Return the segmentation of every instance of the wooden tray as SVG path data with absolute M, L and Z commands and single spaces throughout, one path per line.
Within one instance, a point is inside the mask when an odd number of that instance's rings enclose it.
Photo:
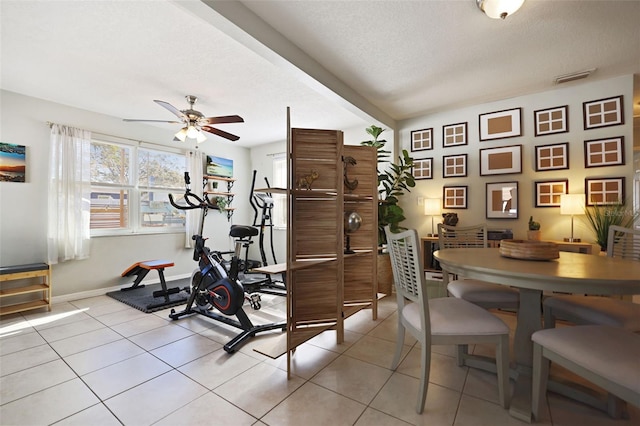
M 557 244 L 550 242 L 527 240 L 520 240 L 508 239 L 506 240 L 501 240 L 499 251 L 502 256 L 511 258 L 527 260 L 549 260 L 559 258 L 559 250 Z

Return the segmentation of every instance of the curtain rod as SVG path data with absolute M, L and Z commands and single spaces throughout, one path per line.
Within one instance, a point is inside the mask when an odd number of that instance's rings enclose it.
M 135 142 L 140 143 L 151 143 L 135 139 L 118 136 L 99 132 L 91 130 L 88 130 L 93 134 L 121 139 Z M 46 121 L 46 124 L 51 128 L 55 123 L 50 121 Z
M 189 151 L 193 151 L 194 149 L 175 147 L 170 146 L 151 142 L 144 141 L 137 139 L 128 138 L 95 131 L 89 130 L 93 134 L 124 140 L 135 142 L 139 144 L 145 144 L 179 150 L 184 149 Z M 50 121 L 46 121 L 46 124 L 51 128 L 55 123 Z M 196 145 L 195 150 L 198 150 L 198 147 Z M 88 130 L 87 128 L 83 130 Z

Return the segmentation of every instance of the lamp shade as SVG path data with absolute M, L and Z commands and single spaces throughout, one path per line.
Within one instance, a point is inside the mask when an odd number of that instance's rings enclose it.
M 525 0 L 476 0 L 477 6 L 489 17 L 493 19 L 504 19 L 508 16 L 513 14 L 521 7 Z
M 426 198 L 424 201 L 424 215 L 431 216 L 435 216 L 440 214 L 441 212 L 441 204 L 440 199 L 434 198 Z
M 575 215 L 584 214 L 585 200 L 585 194 L 561 194 L 560 205 L 560 215 Z

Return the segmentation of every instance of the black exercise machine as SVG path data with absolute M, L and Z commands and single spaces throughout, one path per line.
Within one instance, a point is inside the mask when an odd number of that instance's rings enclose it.
M 189 174 L 185 172 L 185 179 L 186 189 L 184 199 L 186 205 L 178 205 L 169 193 L 170 204 L 180 210 L 201 209 L 201 216 L 199 234 L 192 236 L 195 243 L 193 259 L 198 262 L 199 268 L 193 272 L 190 290 L 190 295 L 184 310 L 179 312 L 172 309 L 169 317 L 174 320 L 193 314 L 198 314 L 206 317 L 243 330 L 224 346 L 225 352 L 232 353 L 249 338 L 261 332 L 278 329 L 286 330 L 286 322 L 257 325 L 253 324 L 242 307 L 245 299 L 249 301 L 253 309 L 260 309 L 260 298 L 258 294 L 246 295 L 244 288 L 238 279 L 240 258 L 242 242 L 236 240 L 235 249 L 228 272 L 222 264 L 222 259 L 205 246 L 205 238 L 202 236 L 205 218 L 209 209 L 218 209 L 217 205 L 209 200 L 206 193 L 202 198 L 190 191 L 190 184 Z M 222 314 L 213 312 L 214 308 Z M 234 315 L 237 319 L 229 318 Z
M 240 279 L 245 287 L 262 293 L 286 296 L 286 288 L 284 274 L 280 274 L 282 280 L 275 280 L 271 274 L 264 274 L 252 271 L 254 268 L 268 266 L 269 264 L 265 250 L 265 230 L 269 229 L 271 255 L 274 264 L 277 264 L 273 240 L 273 228 L 272 211 L 274 204 L 271 192 L 255 192 L 256 171 L 254 169 L 249 199 L 250 204 L 254 212 L 253 226 L 237 225 L 231 225 L 230 235 L 236 242 L 240 242 L 244 251 L 244 258 L 241 263 L 240 274 Z M 258 236 L 258 245 L 261 261 L 248 260 L 249 245 L 253 244 L 252 237 Z M 266 186 L 270 189 L 269 180 L 265 178 Z

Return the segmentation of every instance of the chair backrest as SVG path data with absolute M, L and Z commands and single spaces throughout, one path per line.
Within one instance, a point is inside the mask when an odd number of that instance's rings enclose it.
M 481 224 L 463 227 L 451 226 L 445 225 L 441 223 L 438 227 L 439 245 L 440 249 L 468 247 L 466 248 L 487 248 L 487 224 Z
M 407 299 L 421 305 L 422 324 L 428 331 L 430 328 L 428 309 L 428 300 L 426 292 L 426 282 L 418 243 L 419 243 L 418 233 L 415 229 L 411 229 L 398 233 L 391 233 L 389 226 L 385 226 L 385 231 L 387 238 L 388 250 L 390 257 L 398 303 L 399 310 L 403 307 Z
M 607 256 L 612 257 L 616 257 L 638 261 L 640 261 L 640 230 L 636 230 L 613 225 L 609 227 L 607 247 Z

